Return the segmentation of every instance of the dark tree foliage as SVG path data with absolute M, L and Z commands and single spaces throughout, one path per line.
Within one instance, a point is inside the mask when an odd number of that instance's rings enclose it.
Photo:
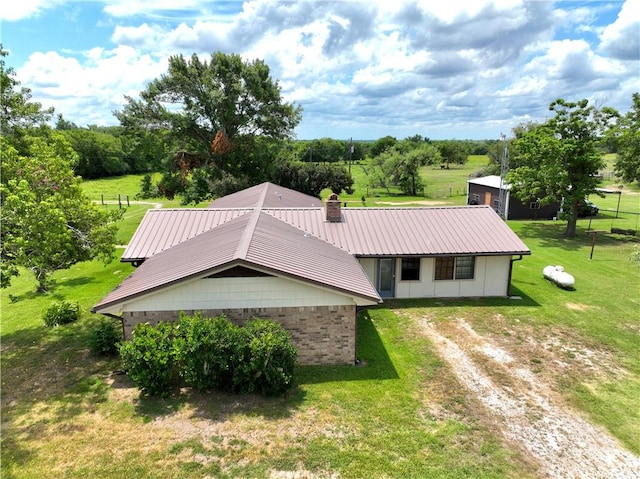
M 398 141 L 395 137 L 390 136 L 386 136 L 376 140 L 369 150 L 370 157 L 374 157 L 378 156 L 389 149 L 396 145 Z
M 92 179 L 113 176 L 118 176 L 129 172 L 130 168 L 126 162 L 121 140 L 112 134 L 99 131 L 94 128 L 74 128 L 62 130 L 78 156 L 78 161 L 74 168 L 75 173 L 85 179 Z
M 440 153 L 442 162 L 448 166 L 452 163 L 462 165 L 466 163 L 468 159 L 469 152 L 467 143 L 462 141 L 455 141 L 441 141 L 436 144 Z
M 353 179 L 344 167 L 335 165 L 306 163 L 285 161 L 281 161 L 273 167 L 272 174 L 272 181 L 281 186 L 293 189 L 306 194 L 320 198 L 322 190 L 327 188 L 331 189 L 334 193 L 339 194 L 343 191 L 352 193 Z

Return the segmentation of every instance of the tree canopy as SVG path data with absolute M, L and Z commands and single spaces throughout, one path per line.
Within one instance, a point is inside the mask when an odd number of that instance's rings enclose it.
M 603 157 L 597 146 L 611 119 L 615 117 L 616 112 L 608 108 L 599 109 L 589 105 L 586 99 L 575 102 L 558 99 L 551 103 L 549 108 L 556 116 L 541 124 L 533 124 L 519 131 L 515 143 L 517 167 L 510 171 L 508 179 L 516 196 L 524 200 L 535 198 L 544 204 L 562 199 L 567 221 L 566 236 L 575 236 L 578 211 L 578 207 L 588 195 L 595 192 L 599 182 L 597 173 L 604 165 Z
M 113 258 L 116 230 L 113 221 L 117 215 L 109 215 L 98 209 L 82 191 L 79 177 L 74 176 L 73 167 L 79 158 L 61 132 L 53 131 L 44 123 L 51 117 L 53 110 L 42 110 L 40 104 L 29 101 L 31 94 L 29 88 L 20 88 L 12 69 L 5 69 L 3 59 L 0 74 L 2 86 L 2 134 L 0 138 L 1 163 L 0 176 L 0 237 L 2 245 L 0 274 L 0 287 L 7 287 L 23 266 L 33 272 L 38 282 L 38 291 L 46 291 L 52 283 L 51 274 L 56 270 L 65 269 L 78 262 L 96 258 L 109 261 Z M 2 57 L 7 56 L 0 47 Z M 9 100 L 9 105 L 4 104 L 5 99 Z
M 612 133 L 617 153 L 615 168 L 616 175 L 626 182 L 640 182 L 640 93 L 635 92 L 632 96 L 632 107 L 625 115 L 621 116 L 618 122 L 612 129 Z
M 251 183 L 267 179 L 269 168 L 274 160 L 273 155 L 265 155 L 264 141 L 276 142 L 293 137 L 293 132 L 301 118 L 301 108 L 283 101 L 279 84 L 270 75 L 269 67 L 261 60 L 245 61 L 238 55 L 218 52 L 211 55 L 209 61 L 202 60 L 195 54 L 187 59 L 181 55 L 171 56 L 167 73 L 149 83 L 138 100 L 128 97 L 124 109 L 114 113 L 126 130 L 143 132 L 155 129 L 167 129 L 181 145 L 184 152 L 197 154 L 201 161 L 193 168 L 205 168 L 211 181 L 216 180 L 224 173 L 237 177 L 246 177 Z

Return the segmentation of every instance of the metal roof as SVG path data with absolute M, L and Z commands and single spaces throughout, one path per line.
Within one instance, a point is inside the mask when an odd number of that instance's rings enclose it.
M 237 208 L 242 207 L 246 208 L 261 207 L 275 208 L 280 207 L 318 207 L 322 206 L 322 201 L 318 198 L 287 188 L 268 182 L 260 184 L 214 200 L 209 206 L 209 208 Z
M 156 254 L 228 222 L 251 211 L 247 208 L 233 209 L 188 209 L 152 209 L 148 210 L 131 239 L 124 252 L 121 261 L 140 261 Z
M 342 208 L 342 222 L 329 222 L 325 220 L 324 208 L 267 208 L 262 211 L 283 222 L 356 256 L 451 255 L 491 255 L 530 254 L 530 250 L 495 212 L 490 206 L 460 206 L 454 207 L 393 208 Z M 134 261 L 150 257 L 177 244 L 201 233 L 202 225 L 211 224 L 213 229 L 225 213 L 240 216 L 253 210 L 222 210 L 212 209 L 174 210 L 152 209 L 145 216 L 123 256 L 121 261 Z M 195 228 L 189 227 L 178 220 L 187 218 L 201 226 Z M 177 234 L 173 228 L 181 228 Z
M 117 287 L 91 310 L 98 313 L 119 304 L 177 283 L 209 275 L 214 272 L 239 264 L 275 274 L 310 283 L 358 298 L 357 304 L 373 304 L 382 301 L 358 261 L 350 254 L 279 220 L 256 208 L 252 213 L 239 216 L 219 226 L 151 256 Z
M 531 254 L 526 246 L 490 206 L 400 208 L 343 208 L 340 222 L 328 222 L 322 206 L 298 206 L 274 207 L 269 205 L 291 200 L 291 204 L 300 201 L 306 205 L 311 197 L 268 183 L 216 200 L 215 205 L 232 203 L 234 207 L 222 207 L 199 209 L 152 209 L 147 212 L 123 254 L 122 261 L 144 261 L 135 271 L 93 308 L 94 312 L 106 311 L 129 300 L 181 282 L 199 278 L 238 265 L 312 284 L 351 296 L 360 304 L 371 304 L 382 301 L 356 257 L 465 255 L 498 255 Z M 283 195 L 274 200 L 276 191 Z
M 490 175 L 481 177 L 468 180 L 467 182 L 473 184 L 490 187 L 496 189 L 500 189 L 502 184 L 503 189 L 507 189 L 507 190 L 511 189 L 511 185 L 505 182 L 501 181 L 501 177 L 497 175 Z

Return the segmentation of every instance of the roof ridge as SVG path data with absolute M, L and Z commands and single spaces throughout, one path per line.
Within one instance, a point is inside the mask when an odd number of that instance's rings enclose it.
M 264 205 L 267 194 L 269 187 L 270 183 L 266 182 L 264 183 L 263 184 L 263 188 L 257 203 L 256 207 L 262 208 Z
M 252 241 L 261 212 L 261 208 L 258 206 L 253 209 L 252 217 L 249 220 L 238 243 L 236 250 L 233 256 L 233 259 L 246 259 L 248 252 L 250 246 Z

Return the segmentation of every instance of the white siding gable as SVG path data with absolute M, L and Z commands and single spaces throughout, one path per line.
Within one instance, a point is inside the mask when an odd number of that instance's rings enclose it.
M 352 297 L 284 278 L 272 277 L 263 277 L 203 278 L 180 284 L 172 288 L 167 288 L 126 303 L 121 311 L 162 311 L 251 308 L 270 308 L 285 307 L 351 305 L 355 304 Z

